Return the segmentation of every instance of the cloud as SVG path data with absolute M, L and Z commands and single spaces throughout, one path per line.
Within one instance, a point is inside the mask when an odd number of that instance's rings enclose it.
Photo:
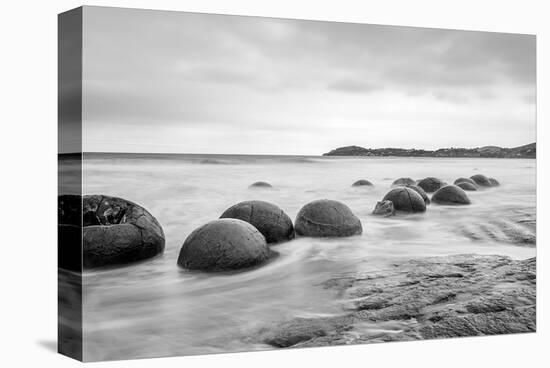
M 214 127 L 232 137 L 246 129 L 270 133 L 269 139 L 265 135 L 266 146 L 274 141 L 284 142 L 272 149 L 292 153 L 298 148 L 289 144 L 293 126 L 296 137 L 311 137 L 299 148 L 318 154 L 310 142 L 324 140 L 327 135 L 339 142 L 356 139 L 357 135 L 337 127 L 343 124 L 370 124 L 370 132 L 382 129 L 393 121 L 410 121 L 407 126 L 429 124 L 435 111 L 451 130 L 462 125 L 464 120 L 482 119 L 490 125 L 500 120 L 500 142 L 489 142 L 503 145 L 534 136 L 533 92 L 535 83 L 535 36 L 524 35 L 324 22 L 92 7 L 84 7 L 84 114 L 88 132 L 110 126 L 112 131 L 125 131 L 114 127 L 135 127 L 139 130 L 152 124 L 162 130 L 170 131 L 167 142 L 173 140 L 177 129 L 192 135 L 192 126 Z M 469 146 L 473 138 L 457 129 L 455 145 Z M 403 134 L 404 145 L 414 146 L 426 143 L 413 134 Z M 252 150 L 262 145 L 241 142 L 241 148 Z M 383 135 L 378 135 L 377 146 L 386 146 Z

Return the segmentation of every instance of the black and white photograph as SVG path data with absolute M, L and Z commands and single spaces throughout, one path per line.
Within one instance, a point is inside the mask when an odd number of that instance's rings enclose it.
M 84 362 L 397 342 L 537 332 L 536 284 L 537 208 L 537 146 L 536 35 L 510 33 L 89 6 L 85 6 L 59 15 L 59 142 L 58 171 L 59 351 Z

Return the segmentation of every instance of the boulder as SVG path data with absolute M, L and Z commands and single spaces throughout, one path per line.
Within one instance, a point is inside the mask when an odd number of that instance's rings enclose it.
M 466 191 L 476 191 L 478 190 L 478 186 L 469 182 L 460 182 L 455 185 Z
M 267 202 L 256 200 L 251 201 L 245 201 L 237 204 L 229 208 L 222 214 L 220 218 L 233 218 L 248 222 L 261 232 L 268 243 L 276 243 L 290 240 L 294 238 L 294 229 L 292 221 L 288 215 L 281 209 L 275 205 Z
M 477 185 L 475 181 L 470 178 L 466 178 L 463 177 L 456 179 L 454 182 L 455 185 L 459 184 L 457 183 L 466 182 L 475 185 L 477 188 Z
M 491 187 L 492 185 L 489 179 L 485 176 L 481 174 L 478 174 L 471 176 L 471 178 L 477 185 L 485 187 Z
M 488 178 L 490 183 L 491 183 L 491 186 L 496 187 L 496 186 L 500 186 L 500 184 L 496 179 L 492 178 Z
M 62 196 L 58 197 L 59 239 L 60 252 L 59 261 L 59 267 L 75 270 L 81 268 L 92 268 L 104 266 L 125 264 L 153 257 L 163 252 L 165 243 L 164 233 L 158 221 L 144 208 L 130 201 L 120 198 L 101 195 L 88 195 L 83 197 L 77 196 Z M 82 243 L 82 261 L 80 261 L 80 247 Z
M 362 186 L 373 186 L 373 185 L 370 181 L 362 179 L 357 181 L 352 184 L 353 187 Z
M 305 205 L 299 212 L 295 221 L 295 230 L 298 235 L 313 237 L 344 237 L 362 234 L 362 226 L 360 221 L 345 204 L 332 200 L 324 199 L 322 200 L 316 200 Z
M 448 185 L 443 187 L 434 193 L 432 197 L 432 202 L 440 204 L 465 205 L 470 204 L 470 201 L 464 190 L 457 186 L 453 185 Z
M 209 222 L 195 230 L 187 237 L 181 248 L 177 262 L 179 266 L 187 269 L 207 271 L 228 271 L 246 268 L 258 265 L 268 260 L 273 253 L 269 250 L 265 238 L 254 226 L 242 220 L 225 218 Z
M 395 213 L 395 209 L 392 201 L 388 200 L 378 202 L 377 203 L 373 212 L 374 215 L 378 215 L 386 217 L 393 216 Z
M 416 181 L 411 178 L 405 177 L 407 178 L 400 178 L 395 180 L 392 184 L 392 186 L 407 185 L 416 185 Z
M 420 187 L 426 192 L 428 193 L 432 193 L 436 191 L 442 187 L 446 185 L 446 183 L 439 179 L 434 177 L 428 177 L 426 178 L 421 180 L 416 184 Z
M 406 187 L 411 189 L 417 192 L 422 198 L 425 202 L 426 206 L 427 205 L 431 203 L 430 199 L 425 191 L 420 187 L 416 185 L 406 185 Z
M 382 201 L 391 201 L 396 211 L 416 213 L 415 212 L 426 212 L 426 204 L 421 195 L 414 190 L 410 188 L 401 186 L 393 189 L 385 195 Z
M 144 208 L 130 201 L 120 198 L 101 195 L 91 195 L 83 197 L 82 207 L 83 219 L 82 245 L 83 249 L 83 268 L 92 268 L 111 265 L 125 264 L 153 257 L 163 252 L 165 244 L 163 229 L 155 218 Z
M 249 188 L 253 189 L 256 188 L 273 188 L 272 185 L 266 182 L 262 181 L 258 181 L 250 185 Z

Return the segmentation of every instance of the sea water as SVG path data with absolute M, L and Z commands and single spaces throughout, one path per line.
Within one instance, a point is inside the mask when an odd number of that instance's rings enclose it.
M 287 156 L 116 154 L 85 154 L 83 176 L 84 194 L 100 194 L 123 197 L 144 207 L 155 216 L 164 229 L 166 240 L 165 253 L 153 259 L 123 267 L 85 271 L 83 278 L 83 317 L 84 359 L 89 360 L 116 359 L 258 350 L 271 348 L 257 338 L 258 332 L 294 317 L 322 316 L 341 313 L 341 302 L 334 291 L 323 288 L 322 283 L 330 278 L 360 270 L 377 270 L 399 261 L 421 257 L 466 253 L 507 255 L 517 260 L 535 256 L 534 245 L 510 241 L 495 223 L 508 223 L 527 231 L 520 222 L 533 223 L 536 215 L 536 161 L 527 159 L 437 158 L 362 158 Z M 280 255 L 262 267 L 238 273 L 211 273 L 193 272 L 179 268 L 176 262 L 181 245 L 192 230 L 219 217 L 224 210 L 241 201 L 257 199 L 275 203 L 294 219 L 300 208 L 310 201 L 323 198 L 338 200 L 349 206 L 362 222 L 363 234 L 355 237 L 328 239 L 300 238 L 271 247 Z M 428 205 L 427 213 L 387 218 L 371 215 L 374 205 L 390 190 L 392 181 L 400 177 L 422 178 L 433 175 L 451 184 L 457 177 L 467 177 L 481 172 L 500 181 L 501 187 L 467 193 L 473 204 L 466 206 Z M 257 181 L 268 181 L 274 189 L 248 189 L 249 185 Z M 366 179 L 374 183 L 374 188 L 350 186 L 358 179 Z

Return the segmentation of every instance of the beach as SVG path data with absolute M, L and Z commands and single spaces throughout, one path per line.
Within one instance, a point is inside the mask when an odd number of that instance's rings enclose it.
M 302 156 L 124 154 L 83 153 L 83 194 L 101 194 L 121 197 L 143 206 L 158 220 L 164 231 L 166 242 L 164 253 L 152 259 L 122 267 L 88 270 L 83 273 L 83 331 L 85 360 L 98 360 L 275 349 L 261 337 L 268 326 L 276 326 L 298 318 L 328 318 L 340 315 L 346 303 L 338 289 L 324 287 L 326 281 L 347 275 L 387 269 L 393 265 L 431 257 L 467 254 L 507 256 L 514 260 L 524 260 L 536 256 L 535 239 L 536 207 L 536 167 L 533 159 L 433 158 L 365 158 Z M 249 270 L 230 273 L 206 273 L 182 269 L 175 263 L 185 238 L 196 228 L 219 217 L 227 208 L 241 201 L 258 199 L 276 204 L 294 220 L 300 208 L 310 201 L 323 198 L 337 200 L 347 205 L 361 221 L 364 232 L 356 237 L 327 239 L 299 237 L 291 241 L 270 246 L 279 255 L 263 265 Z M 435 176 L 449 183 L 460 177 L 467 177 L 479 173 L 496 178 L 502 186 L 468 193 L 471 203 L 467 206 L 428 205 L 426 213 L 386 217 L 371 215 L 375 206 L 391 188 L 392 181 L 400 177 L 420 178 Z M 266 181 L 273 185 L 273 189 L 249 189 L 249 185 L 257 181 Z M 358 179 L 368 179 L 374 187 L 351 187 Z M 374 323 L 366 328 L 375 331 L 382 327 Z

